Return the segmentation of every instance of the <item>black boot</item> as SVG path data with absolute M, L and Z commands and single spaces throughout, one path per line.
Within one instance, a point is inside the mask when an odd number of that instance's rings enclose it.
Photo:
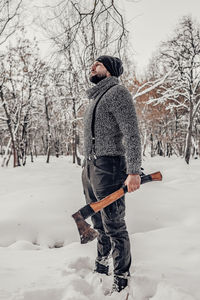
M 114 278 L 114 282 L 112 288 L 112 293 L 115 292 L 119 292 L 128 286 L 128 279 L 123 277 L 117 276 L 115 274 Z
M 94 272 L 101 273 L 99 274 L 104 274 L 108 275 L 109 269 L 109 265 L 105 265 L 100 263 L 96 261 L 95 264 L 95 268 Z

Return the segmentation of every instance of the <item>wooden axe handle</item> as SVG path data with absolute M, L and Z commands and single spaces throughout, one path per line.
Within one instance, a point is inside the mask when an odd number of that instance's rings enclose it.
M 101 200 L 97 202 L 91 203 L 89 204 L 90 206 L 96 214 L 99 211 L 112 203 L 123 196 L 127 191 L 128 193 L 127 186 L 123 186 L 123 187 L 109 195 Z M 156 172 L 148 175 L 141 176 L 141 184 L 143 184 L 152 181 L 161 181 L 162 179 L 162 175 L 160 172 Z

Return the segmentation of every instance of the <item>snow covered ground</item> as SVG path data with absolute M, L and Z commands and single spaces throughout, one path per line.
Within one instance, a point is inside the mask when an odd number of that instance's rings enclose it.
M 100 284 L 98 276 L 92 273 L 96 251 L 96 241 L 80 246 L 78 232 L 71 215 L 85 204 L 81 184 L 81 168 L 73 165 L 69 159 L 64 158 L 54 159 L 47 165 L 44 158 L 38 158 L 34 164 L 29 163 L 25 168 L 0 168 L 0 300 L 80 300 L 125 299 L 124 292 L 111 296 L 104 296 L 103 291 L 112 286 L 112 276 L 105 276 Z M 144 185 L 137 192 L 127 195 L 126 199 L 127 211 L 127 223 L 132 245 L 132 251 L 133 261 L 131 270 L 130 293 L 129 300 L 200 300 L 200 171 L 200 160 L 192 160 L 189 166 L 180 158 L 163 158 L 157 157 L 145 159 L 143 164 L 146 174 L 159 170 L 163 173 L 163 182 L 155 182 Z

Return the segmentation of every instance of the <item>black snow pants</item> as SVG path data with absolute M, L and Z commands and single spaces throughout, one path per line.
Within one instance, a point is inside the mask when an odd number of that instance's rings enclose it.
M 125 199 L 122 197 L 105 208 L 101 211 L 92 216 L 93 227 L 98 231 L 99 234 L 97 244 L 97 259 L 99 262 L 103 258 L 108 257 L 112 249 L 113 264 L 114 268 L 114 275 L 122 276 L 125 277 L 129 275 L 129 270 L 131 263 L 130 243 L 125 221 Z M 82 174 L 82 181 L 87 204 L 89 203 L 98 201 L 120 188 L 123 184 L 127 176 L 125 158 L 121 156 L 102 156 L 95 159 L 86 161 L 84 167 Z

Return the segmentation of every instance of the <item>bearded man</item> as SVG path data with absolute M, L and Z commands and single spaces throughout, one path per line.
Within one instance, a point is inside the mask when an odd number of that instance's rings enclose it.
M 87 91 L 88 96 L 91 101 L 86 112 L 84 122 L 84 147 L 85 163 L 82 175 L 83 188 L 87 204 L 98 201 L 120 188 L 124 183 L 128 188 L 128 192 L 132 192 L 140 188 L 141 158 L 141 144 L 136 114 L 131 95 L 127 89 L 119 83 L 118 77 L 123 73 L 122 61 L 116 57 L 105 55 L 96 59 L 91 68 L 90 81 L 95 85 Z M 97 240 L 97 255 L 95 263 L 95 272 L 108 275 L 109 273 L 109 266 L 108 259 L 111 252 L 113 260 L 114 281 L 112 291 L 121 292 L 128 284 L 128 279 L 130 275 L 131 257 L 130 242 L 125 221 L 125 201 L 124 196 L 91 217 L 93 225 L 99 234 Z

